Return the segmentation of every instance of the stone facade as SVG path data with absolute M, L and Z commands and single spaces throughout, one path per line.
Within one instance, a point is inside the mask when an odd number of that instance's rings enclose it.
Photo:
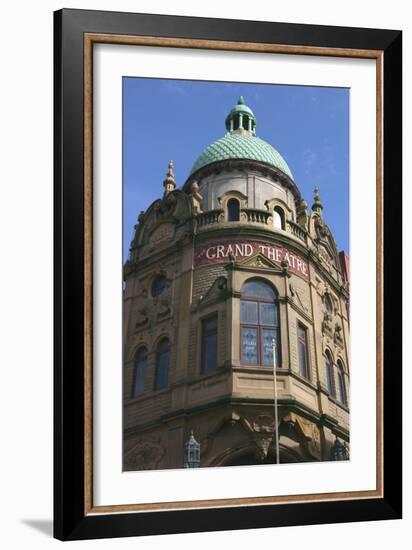
M 164 184 L 165 194 L 140 215 L 124 271 L 124 470 L 179 468 L 185 464 L 185 444 L 192 431 L 200 446 L 200 466 L 214 466 L 269 463 L 275 461 L 274 381 L 272 364 L 247 364 L 244 358 L 245 340 L 241 320 L 242 289 L 249 280 L 260 281 L 273 289 L 278 315 L 279 364 L 276 369 L 280 462 L 320 461 L 333 459 L 332 446 L 338 442 L 349 454 L 349 325 L 348 320 L 349 284 L 330 231 L 323 219 L 323 208 L 317 191 L 311 212 L 307 207 L 291 177 L 273 166 L 251 159 L 238 160 L 230 158 L 203 166 L 189 177 L 182 189 L 176 189 L 171 164 Z M 204 333 L 209 319 L 214 325 L 212 368 L 204 369 Z M 230 199 L 237 201 L 235 216 L 230 210 Z M 261 347 L 260 360 L 267 350 Z

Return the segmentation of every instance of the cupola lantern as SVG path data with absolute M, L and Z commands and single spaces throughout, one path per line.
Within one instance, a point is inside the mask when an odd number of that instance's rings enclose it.
M 246 104 L 243 96 L 240 96 L 236 106 L 229 113 L 226 118 L 225 125 L 228 132 L 231 133 L 235 132 L 240 133 L 248 133 L 251 135 L 256 135 L 256 119 L 253 112 Z

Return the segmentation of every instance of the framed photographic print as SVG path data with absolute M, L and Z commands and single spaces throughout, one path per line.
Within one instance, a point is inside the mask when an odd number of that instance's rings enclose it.
M 401 70 L 401 31 L 72 10 L 55 12 L 55 536 L 62 540 L 401 518 Z

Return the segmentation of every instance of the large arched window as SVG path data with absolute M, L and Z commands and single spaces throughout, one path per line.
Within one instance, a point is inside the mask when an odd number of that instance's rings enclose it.
M 333 367 L 333 360 L 329 350 L 326 350 L 325 355 L 325 364 L 326 376 L 327 388 L 329 393 L 332 397 L 336 397 L 334 378 Z
M 344 369 L 342 361 L 338 358 L 337 365 L 337 375 L 338 399 L 343 405 L 347 405 L 347 399 L 344 374 Z
M 132 393 L 132 397 L 136 397 L 143 394 L 144 392 L 145 376 L 147 364 L 147 349 L 144 347 L 140 347 L 135 355 L 134 366 L 133 382 Z
M 245 282 L 241 290 L 241 310 L 240 314 L 241 320 L 241 363 L 247 365 L 254 365 L 273 366 L 273 340 L 275 341 L 276 349 L 276 364 L 279 369 L 281 366 L 281 359 L 279 317 L 278 295 L 275 289 L 268 283 L 258 278 L 252 278 Z
M 227 217 L 228 221 L 239 221 L 240 219 L 240 210 L 239 201 L 236 199 L 232 198 L 228 200 L 227 205 Z
M 274 227 L 277 229 L 281 230 L 285 230 L 285 216 L 284 212 L 282 208 L 278 206 L 277 205 L 274 209 L 273 213 Z
M 159 390 L 164 388 L 168 386 L 168 379 L 170 360 L 170 342 L 168 338 L 163 338 L 158 345 L 156 356 L 156 363 L 155 386 L 155 390 Z

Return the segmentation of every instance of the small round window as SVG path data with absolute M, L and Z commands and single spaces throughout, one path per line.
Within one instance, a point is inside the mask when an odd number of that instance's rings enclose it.
M 164 290 L 166 286 L 166 276 L 162 274 L 157 276 L 156 277 L 152 282 L 151 291 L 152 297 L 156 297 L 160 295 Z

